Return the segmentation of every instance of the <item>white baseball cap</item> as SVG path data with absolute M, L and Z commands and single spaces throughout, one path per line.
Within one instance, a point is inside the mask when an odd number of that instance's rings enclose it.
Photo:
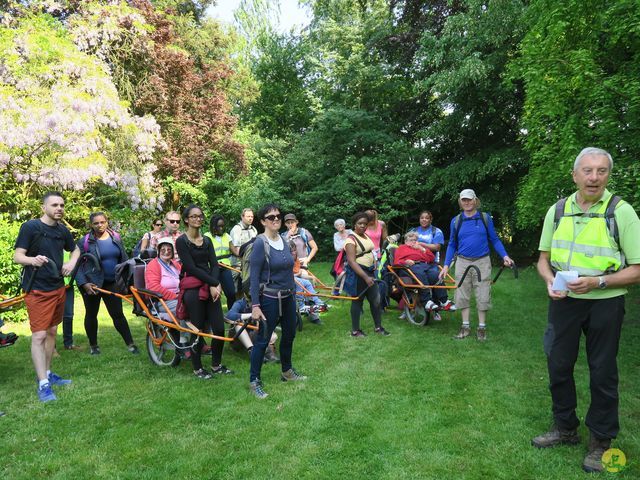
M 460 199 L 476 199 L 476 195 L 473 189 L 465 189 L 460 192 L 459 198 L 460 196 Z

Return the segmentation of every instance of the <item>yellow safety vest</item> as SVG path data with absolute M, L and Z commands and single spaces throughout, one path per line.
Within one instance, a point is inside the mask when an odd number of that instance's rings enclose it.
M 550 259 L 552 267 L 557 270 L 564 271 L 573 270 L 578 272 L 580 276 L 598 276 L 619 270 L 624 262 L 622 254 L 619 247 L 609 233 L 605 219 L 605 213 L 608 203 L 603 201 L 597 211 L 581 214 L 572 213 L 572 198 L 566 200 L 564 215 L 560 220 L 552 238 Z M 575 217 L 585 223 L 584 228 L 577 234 L 575 227 Z
M 231 237 L 225 232 L 219 241 L 211 233 L 207 232 L 205 235 L 209 237 L 212 241 L 218 262 L 227 265 L 231 265 L 229 257 L 231 252 L 230 251 L 229 245 L 231 241 Z

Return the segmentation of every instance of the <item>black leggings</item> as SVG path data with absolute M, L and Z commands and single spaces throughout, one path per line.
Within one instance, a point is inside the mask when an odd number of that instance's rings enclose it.
M 83 293 L 82 297 L 85 305 L 85 317 L 84 322 L 85 330 L 91 346 L 97 346 L 98 321 L 97 318 L 100 306 L 100 300 L 104 301 L 104 303 L 116 329 L 122 337 L 125 343 L 128 345 L 134 344 L 128 323 L 123 313 L 122 302 L 121 298 L 112 295 L 100 293 L 96 295 L 89 295 Z M 115 292 L 115 282 L 105 282 L 101 288 L 108 291 Z
M 206 332 L 211 330 L 213 334 L 221 337 L 225 334 L 224 325 L 223 313 L 220 300 L 214 302 L 210 299 L 203 301 L 199 299 L 199 288 L 184 290 L 183 299 L 190 322 L 200 330 Z M 199 337 L 191 356 L 194 370 L 198 370 L 202 368 L 201 355 L 202 348 L 205 342 L 203 337 Z M 212 365 L 217 366 L 221 364 L 222 352 L 224 344 L 223 340 L 212 339 L 211 345 L 212 349 Z
M 358 293 L 362 292 L 357 300 L 352 301 L 350 312 L 351 313 L 352 327 L 352 331 L 360 330 L 360 316 L 363 310 L 364 297 L 366 297 L 369 303 L 371 312 L 374 322 L 375 328 L 381 328 L 381 317 L 382 313 L 380 296 L 378 286 L 375 282 L 371 287 L 367 288 L 366 281 L 356 274 L 357 283 L 356 284 L 356 290 Z

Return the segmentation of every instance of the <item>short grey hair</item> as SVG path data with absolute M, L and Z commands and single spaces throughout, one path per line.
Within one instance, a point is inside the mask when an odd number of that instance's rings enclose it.
M 344 219 L 340 218 L 339 218 L 334 221 L 334 226 L 336 229 L 338 225 L 341 225 L 346 226 L 346 221 Z
M 419 236 L 417 232 L 411 231 L 409 232 L 407 232 L 404 236 L 404 241 L 406 242 L 412 239 L 418 239 Z
M 581 160 L 584 156 L 593 155 L 604 156 L 608 158 L 609 164 L 609 171 L 613 171 L 613 160 L 611 155 L 605 150 L 600 148 L 592 147 L 583 148 L 576 158 L 574 164 L 573 171 L 576 171 Z

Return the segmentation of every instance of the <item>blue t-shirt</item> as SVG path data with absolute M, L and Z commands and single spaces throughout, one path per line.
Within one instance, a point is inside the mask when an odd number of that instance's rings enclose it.
M 417 232 L 418 236 L 418 241 L 422 243 L 429 244 L 437 244 L 444 245 L 445 242 L 443 232 L 438 228 L 432 225 L 425 228 L 419 226 L 409 231 Z M 439 252 L 434 252 L 435 256 L 435 262 L 439 263 Z
M 489 240 L 498 254 L 502 258 L 508 255 L 497 234 L 491 216 L 487 214 L 487 229 L 481 217 L 481 212 L 477 211 L 473 216 L 467 217 L 462 213 L 463 218 L 460 225 L 460 230 L 457 236 L 459 244 L 456 244 L 455 224 L 457 216 L 453 217 L 450 224 L 450 237 L 445 259 L 444 265 L 448 267 L 451 263 L 455 254 L 471 258 L 476 258 L 488 255 L 490 252 Z
M 120 250 L 111 237 L 104 240 L 97 240 L 97 245 L 100 256 L 101 264 L 103 271 L 105 282 L 111 282 L 115 281 L 115 268 L 120 258 Z

